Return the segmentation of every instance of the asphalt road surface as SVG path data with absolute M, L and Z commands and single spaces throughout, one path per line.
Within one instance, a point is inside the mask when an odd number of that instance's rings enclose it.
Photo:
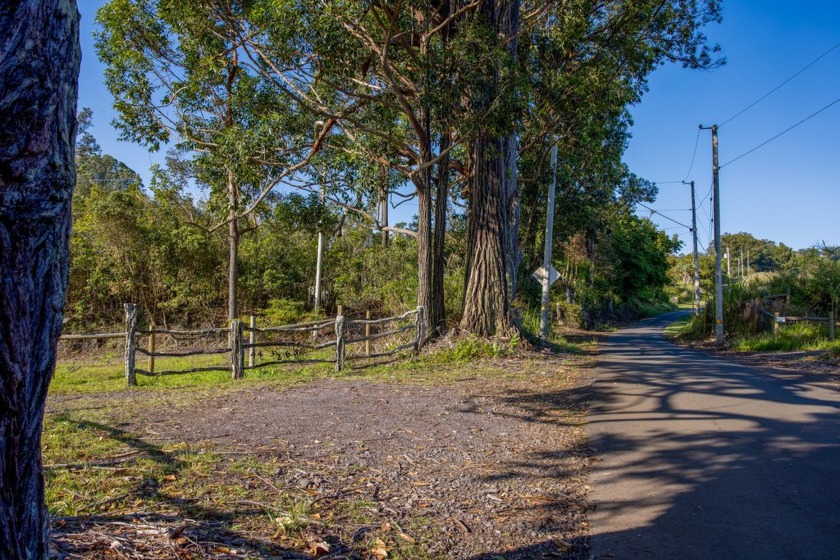
M 679 316 L 670 314 L 606 336 L 600 349 L 587 431 L 597 458 L 591 478 L 591 559 L 659 559 L 772 560 L 777 559 L 840 560 L 840 392 L 805 383 L 799 375 L 771 375 L 756 368 L 733 364 L 721 358 L 670 344 L 661 334 L 661 328 Z

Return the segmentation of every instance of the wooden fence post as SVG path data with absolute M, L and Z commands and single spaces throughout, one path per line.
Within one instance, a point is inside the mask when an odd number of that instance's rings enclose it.
M 135 336 L 137 328 L 137 306 L 132 303 L 124 303 L 126 336 L 124 363 L 126 379 L 128 386 L 136 386 L 135 355 Z
M 366 356 L 370 356 L 370 341 L 369 339 L 371 335 L 371 325 L 368 323 L 366 323 L 365 328 L 365 350 Z M 366 319 L 369 321 L 371 318 L 371 313 L 368 309 L 366 312 Z
M 774 340 L 777 339 L 779 333 L 780 327 L 779 316 L 779 312 L 774 312 L 774 316 L 773 329 Z
M 344 338 L 345 322 L 343 314 L 343 305 L 337 305 L 337 313 L 335 326 L 336 338 L 336 371 L 339 372 L 343 369 L 345 358 L 345 340 Z
M 241 321 L 234 319 L 231 323 L 231 331 L 230 335 L 231 341 L 231 357 L 232 379 L 237 380 L 243 377 L 244 362 L 243 341 L 243 326 Z
M 835 340 L 835 311 L 830 311 L 829 314 L 829 334 L 830 340 Z
M 248 367 L 254 367 L 255 363 L 256 347 L 255 349 L 256 337 L 256 318 L 254 315 L 250 315 L 249 324 L 250 329 L 249 334 L 249 343 L 251 346 L 249 349 L 249 354 Z
M 155 347 L 155 340 L 154 325 L 150 325 L 149 329 L 148 342 L 147 348 L 149 355 L 148 354 L 147 367 L 149 373 L 154 373 L 155 361 L 154 357 Z
M 425 334 L 424 310 L 425 309 L 421 306 L 417 308 L 416 330 L 415 335 L 415 340 L 414 351 L 418 353 L 422 346 Z

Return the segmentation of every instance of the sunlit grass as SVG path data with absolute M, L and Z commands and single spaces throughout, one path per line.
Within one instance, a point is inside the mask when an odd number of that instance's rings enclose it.
M 675 321 L 666 326 L 663 330 L 664 335 L 669 338 L 676 338 L 683 334 L 693 321 L 693 316 L 686 316 Z
M 763 333 L 759 335 L 742 337 L 736 340 L 732 347 L 739 351 L 813 351 L 826 350 L 836 354 L 840 351 L 840 340 L 831 341 L 828 336 L 828 326 L 820 324 L 801 322 L 790 324 L 784 324 L 780 326 L 778 334 L 768 333 Z

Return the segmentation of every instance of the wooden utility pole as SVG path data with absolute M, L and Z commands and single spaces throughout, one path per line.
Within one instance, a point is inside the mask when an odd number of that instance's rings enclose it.
M 715 255 L 715 299 L 716 331 L 716 343 L 721 346 L 724 341 L 723 293 L 722 283 L 722 253 L 720 227 L 719 175 L 718 154 L 718 139 L 717 134 L 718 126 L 705 127 L 701 125 L 700 129 L 711 129 L 712 133 L 713 179 L 713 213 L 714 219 Z
M 540 334 L 543 339 L 547 339 L 548 335 L 549 307 L 551 278 L 550 278 L 552 251 L 555 195 L 556 187 L 557 145 L 551 147 L 551 169 L 552 177 L 549 186 L 546 221 L 543 270 L 544 274 L 542 285 L 540 330 Z
M 695 315 L 699 315 L 700 311 L 700 274 L 698 248 L 698 238 L 696 218 L 695 187 L 694 181 L 690 181 L 691 191 L 692 230 L 693 236 L 693 256 L 694 272 L 693 276 L 694 298 L 694 305 Z

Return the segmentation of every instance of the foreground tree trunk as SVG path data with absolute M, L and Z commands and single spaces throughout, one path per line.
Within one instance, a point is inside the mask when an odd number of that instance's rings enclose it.
M 45 559 L 48 553 L 48 518 L 44 500 L 41 452 L 41 434 L 47 388 L 54 370 L 57 341 L 61 331 L 69 264 L 70 203 L 75 182 L 74 151 L 75 121 L 80 57 L 78 15 L 75 0 L 4 0 L 0 12 L 0 560 Z
M 512 246 L 518 246 L 518 240 L 511 239 L 509 210 L 514 207 L 512 197 L 519 192 L 509 186 L 509 178 L 506 173 L 510 147 L 515 149 L 515 142 L 509 133 L 503 137 L 488 135 L 473 141 L 471 153 L 474 170 L 470 188 L 467 233 L 468 239 L 464 307 L 461 328 L 479 336 L 508 336 L 517 330 L 510 311 L 511 272 L 518 263 L 507 261 L 518 258 Z M 515 53 L 517 43 L 515 38 L 519 28 L 519 0 L 484 0 L 480 12 L 492 25 L 510 52 Z M 499 94 L 499 68 L 495 68 L 496 82 L 494 90 L 480 93 L 481 99 L 472 99 L 473 106 L 479 111 L 489 108 Z M 518 217 L 515 221 L 518 228 Z

